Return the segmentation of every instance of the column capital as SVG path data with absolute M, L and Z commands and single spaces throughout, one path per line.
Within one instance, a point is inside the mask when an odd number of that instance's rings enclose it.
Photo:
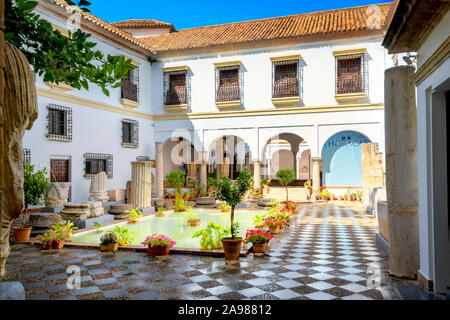
M 319 157 L 313 157 L 310 159 L 314 162 L 320 162 L 318 163 L 322 162 L 322 159 Z

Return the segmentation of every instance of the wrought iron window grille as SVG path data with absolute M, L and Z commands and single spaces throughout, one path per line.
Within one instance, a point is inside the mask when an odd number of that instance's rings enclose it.
M 139 67 L 135 67 L 135 68 L 129 71 L 127 75 L 128 75 L 127 79 L 122 79 L 121 94 L 121 98 L 123 99 L 127 99 L 132 101 L 139 102 Z
M 46 135 L 49 140 L 53 141 L 68 142 L 72 141 L 72 109 L 68 107 L 52 104 L 47 105 L 47 131 Z
M 23 162 L 24 164 L 28 162 L 28 161 L 31 162 L 31 150 L 28 148 L 23 148 Z
M 122 140 L 121 145 L 126 148 L 138 148 L 139 144 L 139 125 L 138 121 L 127 119 L 122 119 Z
M 163 91 L 164 105 L 175 105 L 190 104 L 190 90 L 191 92 L 190 78 L 187 71 L 183 70 L 184 71 L 165 72 L 164 75 Z
M 216 102 L 222 102 L 235 101 L 240 100 L 242 105 L 244 92 L 243 91 L 244 85 L 243 72 L 241 72 L 240 66 L 229 66 L 225 67 L 216 67 L 215 72 L 215 85 L 216 89 L 215 94 L 216 98 Z
M 85 171 L 84 177 L 88 179 L 92 178 L 94 175 L 104 171 L 107 175 L 108 179 L 113 178 L 113 154 L 85 153 L 84 156 L 84 173 Z
M 368 89 L 368 79 L 367 64 L 364 53 L 355 55 L 337 56 L 335 59 L 335 76 L 336 80 L 335 93 L 338 94 L 363 93 L 367 93 Z
M 293 97 L 300 96 L 301 72 L 300 65 L 298 60 L 288 60 L 284 61 L 278 61 L 272 63 L 272 98 L 278 98 Z

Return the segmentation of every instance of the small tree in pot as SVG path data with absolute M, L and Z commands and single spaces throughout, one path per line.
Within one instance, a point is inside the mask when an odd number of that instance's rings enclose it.
M 280 184 L 286 187 L 286 202 L 289 201 L 288 198 L 288 185 L 294 180 L 295 176 L 295 175 L 294 171 L 291 168 L 287 167 L 289 168 L 280 169 L 276 174 L 279 179 Z
M 22 226 L 14 226 L 15 243 L 23 243 L 29 241 L 31 231 L 32 227 L 25 225 L 27 214 L 27 212 L 29 205 L 37 205 L 42 204 L 45 199 L 45 195 L 49 187 L 50 183 L 49 179 L 47 177 L 47 172 L 46 168 L 34 172 L 34 165 L 31 165 L 28 160 L 24 165 L 24 196 L 25 208 L 22 214 Z
M 214 186 L 216 191 L 215 196 L 216 200 L 225 201 L 231 208 L 230 216 L 231 238 L 223 238 L 222 243 L 224 248 L 225 258 L 228 260 L 235 260 L 239 258 L 240 251 L 242 244 L 242 237 L 237 237 L 238 233 L 236 229 L 236 225 L 234 222 L 234 214 L 236 205 L 242 202 L 243 198 L 251 186 L 251 172 L 247 167 L 240 172 L 238 177 L 233 184 L 227 176 L 223 176 L 218 183 Z

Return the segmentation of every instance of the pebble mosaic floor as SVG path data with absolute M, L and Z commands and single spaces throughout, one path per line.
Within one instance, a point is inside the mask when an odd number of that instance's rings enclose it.
M 149 257 L 146 253 L 130 252 L 103 253 L 94 250 L 64 249 L 57 251 L 41 251 L 38 246 L 26 245 L 12 245 L 11 253 L 7 261 L 7 273 L 5 281 L 12 280 L 22 282 L 26 290 L 27 299 L 82 299 L 169 299 L 274 300 L 281 299 L 318 300 L 341 299 L 345 300 L 396 299 L 393 287 L 394 280 L 387 274 L 388 257 L 375 245 L 375 234 L 378 228 L 376 219 L 365 211 L 359 203 L 343 202 L 329 203 L 303 204 L 292 218 L 290 226 L 285 228 L 273 239 L 265 256 L 250 255 L 237 261 L 227 262 L 222 258 L 182 255 L 171 255 L 167 257 Z M 66 283 L 70 274 L 66 273 L 67 268 L 74 265 L 81 269 L 81 288 L 69 290 Z

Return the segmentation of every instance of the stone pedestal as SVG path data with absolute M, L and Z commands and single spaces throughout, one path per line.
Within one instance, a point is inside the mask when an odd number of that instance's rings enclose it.
M 269 207 L 269 203 L 274 199 L 268 198 L 259 198 L 257 201 L 257 203 L 258 207 L 263 208 Z
M 104 215 L 104 210 L 102 206 L 102 201 L 90 201 L 88 202 L 73 202 L 64 204 L 64 208 L 61 212 L 61 216 L 63 219 L 74 220 L 80 220 L 98 217 Z
M 151 208 L 151 171 L 152 165 L 148 162 L 132 162 L 132 176 L 130 192 L 130 199 L 129 203 L 135 207 L 144 208 Z
M 160 207 L 164 206 L 164 199 L 162 198 L 156 197 L 158 198 L 152 198 L 151 202 L 153 207 L 155 207 L 157 209 Z
M 113 190 L 108 190 L 107 193 L 110 201 L 116 202 L 123 201 L 126 199 L 126 190 L 124 189 L 115 189 Z
M 196 207 L 211 208 L 215 208 L 217 207 L 216 200 L 212 198 L 204 197 L 198 197 L 195 205 Z
M 62 221 L 62 216 L 56 213 L 47 213 L 39 212 L 37 213 L 33 213 L 29 215 L 29 218 L 27 224 L 28 225 L 33 227 L 32 231 L 32 235 L 36 235 L 44 233 L 49 231 L 52 225 L 56 224 Z
M 320 193 L 321 183 L 320 179 L 321 161 L 322 161 L 321 158 L 320 158 L 314 157 L 316 158 L 312 158 L 313 166 L 313 170 L 312 189 L 314 194 L 316 193 Z
M 261 188 L 261 162 L 258 160 L 254 162 L 254 187 L 257 188 Z
M 108 213 L 114 216 L 114 220 L 120 220 L 125 219 L 129 217 L 129 213 L 126 213 L 126 211 L 129 211 L 135 208 L 130 204 L 120 204 L 118 205 L 111 205 L 108 211 Z
M 45 202 L 45 206 L 48 208 L 58 208 L 63 207 L 64 203 L 68 201 L 69 193 L 69 191 L 71 184 L 70 182 L 52 182 L 50 184 L 46 194 L 47 198 Z
M 419 267 L 419 240 L 418 207 L 417 146 L 417 117 L 414 76 L 415 68 L 411 66 L 393 67 L 385 71 L 385 134 L 386 156 L 386 183 L 388 211 L 389 242 L 390 246 L 389 257 L 389 272 L 396 277 L 415 278 Z
M 158 198 L 164 198 L 164 187 L 163 156 L 163 143 L 161 142 L 156 142 L 156 194 Z
M 90 192 L 89 201 L 100 201 L 104 203 L 108 201 L 109 197 L 107 191 L 106 180 L 107 182 L 107 176 L 105 172 L 100 172 L 92 177 L 89 192 Z

